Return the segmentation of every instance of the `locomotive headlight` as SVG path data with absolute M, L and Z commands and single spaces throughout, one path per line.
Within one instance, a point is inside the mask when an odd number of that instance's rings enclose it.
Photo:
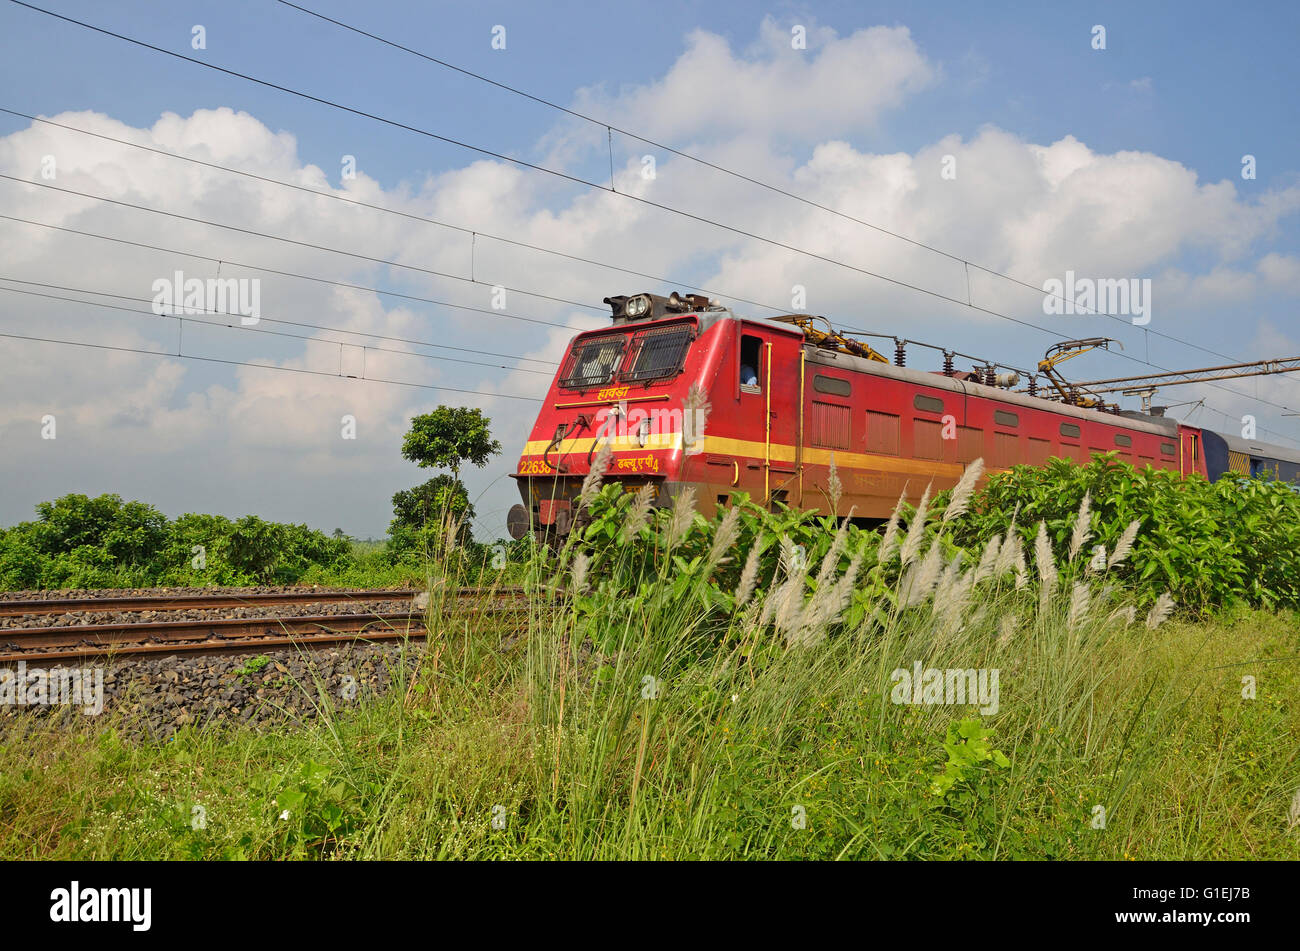
M 651 301 L 647 295 L 636 295 L 628 299 L 625 306 L 625 313 L 630 317 L 639 317 L 643 316 L 649 312 L 651 307 Z
M 648 442 L 650 431 L 650 420 L 647 418 L 641 420 L 638 426 L 636 436 L 639 447 L 645 448 Z

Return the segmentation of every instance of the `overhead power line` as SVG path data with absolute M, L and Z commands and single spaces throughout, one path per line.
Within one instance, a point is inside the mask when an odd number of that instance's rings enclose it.
M 670 285 L 783 313 L 789 308 L 764 303 L 715 289 L 706 288 L 673 278 L 660 276 L 480 230 L 378 204 L 367 202 L 330 191 L 322 190 L 199 159 L 176 152 L 152 147 L 0 106 L 0 112 L 42 124 L 112 142 L 135 149 L 312 195 L 437 226 L 477 238 L 484 238 L 512 246 L 646 279 L 664 285 Z
M 204 220 L 169 212 L 163 210 L 134 205 L 112 199 L 105 199 L 92 194 L 59 187 L 40 182 L 36 182 L 7 175 L 0 174 L 0 179 L 8 179 L 19 183 L 44 187 L 96 200 L 102 200 L 115 204 L 124 205 L 161 215 L 204 224 L 210 223 Z M 155 250 L 170 251 L 174 250 L 126 240 L 68 228 L 11 216 L 0 215 L 0 219 L 8 219 L 83 235 L 148 248 Z M 976 306 L 975 309 L 983 311 L 990 314 L 1036 330 L 1061 340 L 1065 339 L 1063 335 L 1048 328 Z M 1216 383 L 1206 383 L 1206 385 L 1239 397 L 1252 400 L 1285 410 L 1290 408 L 1258 396 L 1253 396 Z M 1114 354 L 1124 359 L 1160 370 L 1168 370 L 1169 368 L 1130 355 L 1121 351 Z M 192 255 L 195 257 L 215 262 L 223 260 L 229 264 L 263 270 L 273 273 L 288 273 L 232 261 L 204 255 Z M 292 239 L 261 232 L 253 232 L 259 236 L 272 240 L 284 241 L 294 244 L 307 244 Z M 358 257 L 369 260 L 373 260 L 366 256 L 344 251 L 338 249 L 322 248 L 346 256 Z M 331 282 L 343 286 L 369 290 L 379 293 L 390 293 L 379 289 L 369 288 L 362 288 L 358 285 L 352 285 L 341 282 Z M 494 314 L 498 316 L 510 316 L 516 319 L 539 323 L 550 323 L 544 321 L 512 315 Z M 456 276 L 451 276 L 455 279 L 466 281 L 470 279 Z M 218 227 L 234 227 L 222 225 L 218 223 L 211 223 Z M 243 232 L 248 229 L 235 229 Z M 483 313 L 495 313 L 487 310 Z M 305 278 L 309 280 L 315 280 L 315 278 Z M 188 252 L 173 252 L 184 254 Z M 555 326 L 564 326 L 556 323 Z
M 314 250 L 324 251 L 365 261 L 422 273 L 427 275 L 489 287 L 502 287 L 509 292 L 593 310 L 605 310 L 595 305 L 538 293 L 410 264 L 330 247 L 314 243 L 169 211 L 58 186 L 45 182 L 38 182 L 6 174 L 0 173 L 0 179 L 41 187 L 106 203 L 243 234 L 277 241 Z
M 1157 388 L 1201 382 L 1211 379 L 1225 379 L 1282 374 L 1300 371 L 1300 357 L 1272 358 L 1258 361 L 1242 362 L 1230 365 L 1183 370 L 1154 374 L 1079 382 L 1071 385 L 1096 393 L 1105 392 L 1119 392 L 1144 386 L 1152 386 Z
M 287 0 L 275 0 L 280 4 L 393 48 L 582 120 L 723 174 L 774 193 L 930 252 L 993 277 L 997 277 L 1043 296 L 1064 302 L 1068 300 L 1064 295 L 1051 293 L 1041 287 L 938 247 L 884 227 L 802 195 L 604 120 L 570 108 L 512 85 L 491 78 Z M 1194 349 L 1229 359 L 1238 359 L 1179 337 L 1155 331 L 1148 331 Z M 1090 308 L 1080 308 L 1074 301 L 1069 302 L 1089 315 L 1115 317 Z
M 300 240 L 146 206 L 51 184 L 0 173 L 0 179 L 47 189 L 189 222 L 201 224 L 312 249 L 325 251 L 374 263 L 378 263 L 463 282 L 492 286 L 476 279 L 339 249 Z M 974 309 L 1048 334 L 1062 340 L 1066 339 L 1060 332 L 976 305 L 964 304 Z M 511 287 L 505 287 L 511 292 L 592 309 L 602 309 L 595 306 Z M 1161 370 L 1168 368 L 1120 352 L 1115 355 Z M 1224 391 L 1248 398 L 1260 399 L 1220 386 Z M 520 320 L 539 321 L 510 315 L 498 314 Z M 1289 408 L 1278 404 L 1271 404 L 1283 409 Z
M 928 251 L 991 276 L 997 277 L 1051 298 L 1067 301 L 1063 295 L 1051 294 L 1041 287 L 930 244 L 892 230 L 765 181 L 593 116 L 578 111 L 511 85 L 491 78 L 287 0 L 275 0 L 280 4 L 380 43 L 572 116 L 734 178 Z M 1227 356 L 1180 338 L 1172 337 L 1187 346 L 1220 356 Z M 1096 315 L 1101 313 L 1088 308 L 1087 312 Z
M 573 329 L 567 324 L 466 305 L 370 286 L 324 278 L 235 260 L 136 241 L 14 216 L 0 214 L 0 220 L 6 220 L 143 249 L 168 253 L 205 261 L 353 290 L 361 291 L 502 318 L 512 319 L 569 330 Z
M 251 367 L 262 369 L 353 380 L 363 382 L 402 386 L 541 403 L 542 399 L 514 394 L 498 393 L 439 385 L 375 378 L 363 378 L 345 374 L 268 364 L 200 356 L 188 354 L 93 343 L 82 341 L 73 341 L 1 332 L 3 338 L 145 355 L 175 359 L 183 359 L 218 364 Z
M 720 289 L 705 287 L 675 278 L 654 275 L 617 265 L 513 239 L 376 204 L 357 200 L 331 192 L 314 189 L 235 168 L 205 161 L 166 150 L 151 147 L 10 109 L 0 106 L 0 111 L 35 122 L 101 139 L 166 157 L 242 176 L 265 183 L 284 187 L 314 195 L 450 229 L 476 238 L 483 237 L 525 249 L 644 278 L 658 283 L 702 292 L 711 297 L 747 304 L 784 315 L 790 308 L 746 298 Z M 844 323 L 837 318 L 838 325 L 845 330 L 866 333 L 862 329 Z M 996 365 L 1026 373 L 1030 371 L 1003 363 Z M 934 345 L 923 344 L 939 351 L 945 349 Z M 464 308 L 485 313 L 494 313 L 476 308 Z M 30 184 L 41 184 L 37 182 L 19 179 Z M 75 193 L 87 197 L 98 197 L 83 193 Z M 595 305 L 578 305 L 596 309 Z M 883 337 L 893 337 L 885 334 L 874 334 Z
M 515 394 L 496 393 L 445 386 L 398 381 L 360 375 L 315 371 L 269 364 L 211 358 L 181 352 L 157 351 L 106 345 L 77 341 L 69 341 L 4 333 L 0 333 L 0 337 L 63 345 L 84 347 L 232 365 L 256 367 L 359 380 L 367 382 L 442 390 L 486 396 L 538 402 L 543 400 Z M 210 321 L 196 320 L 190 315 L 159 315 L 95 301 L 88 301 L 0 286 L 0 291 L 120 311 L 145 316 L 164 316 L 173 317 L 182 323 L 187 320 L 191 323 L 235 329 L 230 325 Z M 263 330 L 259 332 L 314 342 L 344 346 L 349 345 L 342 342 Z M 362 346 L 362 350 L 375 350 L 407 356 L 431 356 L 386 348 L 379 348 Z M 1199 400 L 1198 403 L 1206 409 L 1216 413 L 1228 421 L 1233 417 Z M 1264 427 L 1257 427 L 1257 430 L 1291 441 L 1291 437 Z M 83 293 L 97 294 L 101 292 L 78 290 Z M 122 295 L 107 294 L 116 298 Z M 460 361 L 480 365 L 471 361 Z M 57 286 L 39 284 L 37 286 Z M 39 282 L 20 282 L 35 284 Z M 7 281 L 14 279 L 0 278 Z
M 466 365 L 511 370 L 553 377 L 553 372 L 416 352 L 282 332 L 256 326 L 195 319 L 194 311 L 187 307 L 184 314 L 163 314 L 94 301 L 89 301 L 14 288 L 0 286 L 0 291 L 11 292 L 117 310 L 142 316 L 187 321 L 197 324 L 267 334 L 334 346 L 359 348 L 363 350 L 458 363 Z M 151 299 L 32 281 L 0 276 L 2 281 L 105 297 L 151 303 Z M 200 308 L 199 314 L 242 318 L 246 315 L 224 311 L 212 311 Z M 260 316 L 258 320 L 310 327 L 316 326 Z M 352 331 L 321 327 L 316 328 L 341 333 L 352 333 L 368 337 L 373 335 Z M 498 355 L 513 359 L 529 359 L 508 355 Z M 433 344 L 421 344 L 425 346 L 440 346 Z
M 535 358 L 435 343 L 428 341 L 382 334 L 369 331 L 354 330 L 264 316 L 258 317 L 262 321 L 393 342 L 517 360 L 549 366 L 559 366 L 556 362 Z M 145 303 L 152 303 L 152 298 L 142 298 L 102 291 L 0 276 L 0 280 L 57 290 L 111 297 Z M 246 315 L 221 311 L 204 311 L 215 315 L 242 317 Z M 341 341 L 324 340 L 323 342 L 337 343 Z

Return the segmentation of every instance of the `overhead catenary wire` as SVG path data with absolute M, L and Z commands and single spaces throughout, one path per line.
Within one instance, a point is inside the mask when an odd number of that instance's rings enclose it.
M 111 350 L 139 354 L 276 370 L 288 370 L 316 375 L 384 384 L 417 387 L 478 395 L 536 402 L 543 402 L 539 399 L 518 394 L 497 393 L 461 388 L 383 379 L 361 375 L 315 371 L 272 364 L 212 358 L 180 352 L 158 351 L 112 346 L 81 341 L 70 341 L 4 333 L 0 333 L 0 337 L 38 342 Z M 196 324 L 235 329 L 232 325 L 194 319 L 192 315 L 160 315 L 96 301 L 89 301 L 0 286 L 0 292 L 18 293 L 36 297 L 109 309 L 145 316 L 162 316 L 175 318 L 181 327 L 186 320 Z M 350 345 L 342 342 L 265 330 L 259 332 L 320 343 L 344 346 Z M 396 350 L 362 346 L 363 350 L 374 350 L 406 356 L 432 356 Z M 1232 419 L 1229 415 L 1209 405 L 1203 399 L 1195 402 L 1200 406 L 1221 416 L 1227 421 Z M 1285 434 L 1278 433 L 1265 427 L 1257 427 L 1258 431 L 1289 439 Z M 459 361 L 476 365 L 486 365 L 470 361 Z M 93 291 L 80 291 L 84 293 L 98 293 Z M 252 327 L 239 329 L 257 330 Z
M 0 112 L 38 123 L 78 133 L 158 155 L 332 200 L 429 224 L 470 235 L 472 240 L 482 237 L 512 246 L 642 278 L 662 284 L 675 286 L 782 313 L 787 309 L 716 289 L 707 288 L 674 278 L 660 276 L 500 235 L 387 206 L 364 201 L 331 191 L 325 191 L 178 153 L 138 143 L 0 106 Z
M 79 341 L 73 341 L 4 332 L 0 332 L 0 338 L 14 339 L 58 345 L 71 346 L 146 355 L 167 358 L 193 360 L 208 363 L 249 367 L 372 383 L 410 387 L 540 403 L 543 399 L 515 394 L 499 393 L 440 385 L 357 376 L 264 363 L 260 363 L 161 351 Z
M 1 286 L 0 291 L 15 293 L 111 309 L 142 316 L 184 321 L 209 326 L 266 334 L 334 346 L 358 348 L 369 351 L 459 363 L 465 365 L 503 369 L 552 377 L 553 372 L 416 352 L 289 333 L 250 325 L 232 324 L 216 321 L 195 319 L 195 311 L 188 307 L 180 314 L 146 311 L 95 301 L 90 301 Z M 79 288 L 73 288 L 0 276 L 0 281 L 26 284 L 54 289 L 61 289 L 79 293 L 149 303 L 149 299 Z M 239 317 L 248 316 L 237 313 L 198 309 L 199 314 Z M 290 324 L 295 322 L 259 316 L 258 320 Z M 320 328 L 345 333 L 352 331 L 339 331 L 334 328 Z
M 51 184 L 0 173 L 0 179 L 47 189 L 189 222 L 201 224 L 311 249 L 325 251 L 374 263 L 378 263 L 463 282 L 488 285 L 488 283 L 463 276 L 407 264 L 273 234 L 178 213 Z M 1068 339 L 1060 333 L 1030 322 L 979 306 L 957 302 L 974 309 L 1043 332 L 1062 340 Z M 507 291 L 562 303 L 598 310 L 597 306 L 506 286 Z M 1211 383 L 1206 383 L 1223 391 L 1285 409 L 1289 407 Z M 1169 368 L 1127 354 L 1121 351 L 1116 356 L 1165 371 Z M 533 319 L 501 314 L 515 319 L 537 322 Z
M 95 200 L 103 200 L 116 204 L 123 204 L 157 214 L 203 224 L 208 224 L 203 220 L 159 209 L 153 209 L 146 206 L 137 206 L 111 199 L 103 199 L 99 196 L 51 185 L 47 183 L 37 182 L 8 175 L 0 174 L 0 179 L 8 179 L 19 183 L 51 188 L 57 191 L 62 191 Z M 147 248 L 155 250 L 170 251 L 174 250 L 113 237 L 105 236 L 70 228 L 3 215 L 0 215 L 0 219 L 7 219 L 68 232 L 90 237 L 99 238 Z M 974 309 L 984 311 L 990 314 L 1031 328 L 1062 340 L 1066 339 L 1058 332 L 1040 326 L 1031 322 L 1025 321 L 982 308 L 977 305 Z M 1222 385 L 1211 382 L 1207 382 L 1203 384 L 1236 396 L 1249 399 L 1281 409 L 1288 409 L 1288 407 L 1257 396 L 1252 396 Z M 265 270 L 271 273 L 288 273 L 266 268 L 259 268 L 255 265 L 247 265 L 224 258 L 220 259 L 212 256 L 192 255 L 198 258 L 214 262 L 223 261 L 234 266 L 241 266 L 256 270 L 258 269 Z M 1163 370 L 1169 369 L 1160 365 L 1127 354 L 1121 351 L 1115 355 L 1133 362 Z M 293 244 L 308 244 L 296 240 L 261 232 L 255 232 L 259 236 L 272 240 L 283 241 Z M 345 282 L 328 281 L 325 283 L 333 283 L 342 286 L 368 290 L 378 293 L 390 293 L 378 289 L 361 287 L 357 285 L 352 285 Z M 335 249 L 321 248 L 346 256 L 353 256 L 368 260 L 373 260 L 366 256 Z M 552 323 L 540 320 L 496 313 L 497 316 L 510 316 L 515 319 L 536 323 Z M 1273 433 L 1291 441 L 1292 437 L 1280 433 Z M 469 279 L 458 276 L 452 276 L 458 280 L 465 281 Z M 212 223 L 219 227 L 227 227 L 217 223 Z M 305 278 L 309 280 L 317 280 L 314 278 Z M 482 311 L 486 313 L 495 313 L 490 311 Z M 249 229 L 234 229 L 244 231 Z M 556 326 L 564 326 L 566 325 L 554 324 Z M 290 276 L 303 276 L 290 274 Z M 186 252 L 173 252 L 177 253 L 188 253 Z
M 366 261 L 386 264 L 465 282 L 477 283 L 466 277 L 400 263 L 291 238 L 190 216 L 55 185 L 45 182 L 37 182 L 0 172 L 0 179 L 47 189 L 189 222 L 212 226 L 266 239 L 333 253 Z M 1042 326 L 975 305 L 974 309 L 1029 327 L 1062 340 L 1067 339 L 1058 332 Z M 1228 393 L 1283 409 L 1288 407 L 1260 397 L 1256 397 L 1209 381 L 1204 384 Z M 1130 355 L 1122 351 L 1113 355 L 1166 372 L 1169 368 Z M 555 301 L 557 298 L 535 292 L 515 291 L 527 295 Z M 533 319 L 501 314 L 497 314 L 531 322 L 542 322 Z M 578 302 L 564 301 L 579 306 L 596 308 Z M 0 214 L 0 218 L 11 218 Z
M 971 302 L 969 269 L 973 268 L 992 277 L 997 277 L 1048 298 L 1070 303 L 1078 309 L 1078 304 L 1062 295 L 1051 293 L 1041 287 L 936 246 L 882 226 L 755 177 L 599 118 L 565 106 L 507 83 L 502 82 L 337 19 L 288 0 L 274 0 L 279 4 L 430 62 L 605 129 L 610 136 L 617 133 L 715 171 L 933 253 L 962 265 L 965 272 L 968 306 Z M 1197 350 L 1230 359 L 1239 359 L 1185 339 L 1158 331 L 1150 332 Z M 1116 317 L 1085 306 L 1084 313 L 1097 316 Z M 612 148 L 611 143 L 611 192 L 613 179 Z
M 490 310 L 391 290 L 304 274 L 235 260 L 229 257 L 220 258 L 195 252 L 155 245 L 114 236 L 7 215 L 0 214 L 0 220 L 6 220 L 143 249 L 169 253 L 215 263 L 338 287 L 471 312 L 571 330 L 571 326 L 563 323 L 527 317 L 502 311 Z
M 195 320 L 193 314 L 157 314 L 151 311 L 142 311 L 96 301 L 89 301 L 7 287 L 0 287 L 0 291 L 23 294 L 36 297 L 115 310 L 142 316 L 172 318 L 177 320 L 180 328 L 187 319 L 192 323 L 231 329 L 252 330 L 258 332 L 331 345 L 360 347 L 363 351 L 372 350 L 405 356 L 426 357 L 434 359 L 450 359 L 430 355 L 370 346 L 285 333 L 252 327 L 235 327 L 234 325 L 211 321 Z M 69 288 L 57 285 L 0 277 L 0 280 L 50 288 L 69 290 L 75 292 L 130 300 L 145 301 L 144 299 L 80 288 Z M 417 385 L 394 381 L 380 380 L 364 376 L 358 377 L 341 373 L 335 374 L 323 374 L 328 375 L 367 380 L 371 382 L 387 382 L 402 385 Z M 1206 405 L 1203 399 L 1195 402 L 1199 405 L 1222 416 L 1226 420 L 1232 419 L 1229 415 L 1211 406 Z M 175 356 L 184 359 L 200 359 L 192 355 L 182 353 L 178 351 L 175 355 L 168 352 L 156 352 L 162 356 Z M 1264 427 L 1256 427 L 1259 431 L 1268 433 L 1287 439 L 1291 438 Z M 233 317 L 242 315 L 219 311 L 200 311 L 204 313 Z M 474 361 L 461 361 L 457 362 L 480 366 L 497 366 Z M 551 375 L 545 372 L 500 366 L 501 369 L 520 369 L 541 375 Z M 272 318 L 259 318 L 267 321 L 295 324 L 291 321 L 276 321 Z M 339 331 L 346 333 L 357 333 L 362 336 L 372 336 L 363 332 Z M 264 364 L 240 363 L 236 365 L 268 366 Z M 460 390 L 454 388 L 442 387 L 460 392 L 481 392 Z M 519 396 L 513 398 L 528 399 L 530 398 Z M 28 338 L 36 341 L 44 338 Z M 505 394 L 482 394 L 486 395 L 507 395 Z M 156 351 L 137 351 L 154 353 Z M 1187 404 L 1171 404 L 1175 406 Z M 76 343 L 68 341 L 69 345 Z
M 747 304 L 783 314 L 790 308 L 746 298 L 724 290 L 697 285 L 680 279 L 649 274 L 645 272 L 478 230 L 325 191 L 202 160 L 167 150 L 152 147 L 7 108 L 0 107 L 1 112 L 65 130 L 79 133 L 155 154 L 246 177 L 265 183 L 279 186 L 369 209 L 387 213 L 457 231 L 471 236 L 471 249 L 479 236 L 528 250 L 551 255 L 609 270 L 644 278 L 659 283 L 702 292 L 711 297 Z M 842 329 L 859 333 L 869 333 L 858 328 L 836 319 Z M 993 363 L 982 358 L 973 358 L 985 363 L 1028 372 L 1022 368 L 1003 363 Z M 909 342 L 939 350 L 944 348 L 919 341 Z M 484 283 L 474 280 L 473 259 L 471 255 L 471 282 Z M 869 334 L 875 336 L 893 339 L 889 334 Z
M 266 316 L 258 315 L 261 321 L 393 342 L 517 360 L 554 367 L 558 365 L 555 361 L 435 343 L 428 341 L 382 334 L 371 331 L 354 330 Z M 104 296 L 152 304 L 152 299 L 135 297 L 121 294 L 4 276 L 0 276 L 1 281 L 39 286 L 50 289 Z M 203 311 L 216 315 L 235 317 L 244 317 L 249 315 L 224 311 Z M 302 339 L 318 339 L 326 342 L 357 346 L 345 341 L 336 341 L 306 337 Z
M 21 184 L 50 189 L 67 194 L 169 217 L 193 223 L 201 224 L 317 250 L 325 251 L 374 263 L 380 263 L 395 267 L 408 269 L 434 276 L 463 282 L 495 287 L 502 286 L 508 291 L 538 298 L 604 312 L 605 308 L 553 296 L 502 285 L 495 285 L 472 278 L 371 256 L 259 231 L 111 198 L 43 182 L 0 173 L 0 180 L 6 180 Z M 481 312 L 512 319 L 563 327 L 567 325 L 493 311 L 479 310 Z M 1058 333 L 1031 323 L 992 311 L 985 311 L 995 316 L 1059 337 Z M 12 216 L 0 215 L 0 219 L 7 219 L 49 227 L 59 227 Z M 227 258 L 206 257 L 217 263 L 237 264 Z M 850 326 L 842 325 L 845 329 L 858 332 L 865 332 Z M 995 361 L 985 361 L 1002 367 L 1008 365 Z M 783 310 L 772 305 L 760 305 L 775 310 Z M 136 242 L 123 242 L 137 244 L 143 247 L 153 247 Z M 937 349 L 944 348 L 926 344 Z
M 562 304 L 596 310 L 605 310 L 596 305 L 538 293 L 419 266 L 330 247 L 314 243 L 169 211 L 58 186 L 45 182 L 38 182 L 0 172 L 0 179 L 41 187 L 106 203 L 243 234 L 281 242 L 314 250 L 324 251 L 369 262 L 413 271 L 431 276 L 491 287 L 501 287 L 509 292 Z
M 607 130 L 610 135 L 614 132 L 700 165 L 901 241 L 977 270 L 1063 302 L 1067 300 L 1063 295 L 1052 294 L 1033 284 L 930 244 L 892 230 L 794 192 L 607 121 L 587 114 L 457 65 L 287 0 L 274 0 L 280 4 L 393 48 L 517 95 Z M 1169 337 L 1188 346 L 1221 356 L 1227 356 L 1181 338 Z M 966 273 L 968 303 L 970 297 L 969 274 Z M 1102 315 L 1087 307 L 1089 314 Z
M 926 288 L 844 262 L 734 227 L 638 196 L 612 190 L 596 183 L 562 172 L 466 143 L 406 124 L 274 83 L 190 57 L 99 27 L 17 0 L 10 1 L 19 5 L 160 53 L 171 56 L 252 82 L 368 118 L 423 135 L 524 167 L 551 174 L 588 187 L 606 191 L 694 220 L 831 264 L 847 268 L 878 279 L 961 306 L 1043 332 L 1062 340 L 1068 339 L 1063 334 L 985 307 Z M 1251 399 L 1249 395 L 1229 388 L 1207 383 L 1224 392 Z M 1157 364 L 1137 359 L 1122 353 L 1118 355 L 1162 370 L 1170 369 Z M 1157 335 L 1181 343 L 1188 341 L 1156 331 Z M 1127 322 L 1115 315 L 1099 314 L 1115 320 L 1127 326 Z M 592 305 L 560 300 L 565 303 L 597 309 Z M 1267 400 L 1257 400 L 1282 409 L 1289 408 Z M 1234 360 L 1236 358 L 1211 350 L 1205 351 Z M 396 264 L 396 266 L 428 271 L 411 265 Z M 429 272 L 461 280 L 469 280 L 462 277 Z M 118 202 L 112 199 L 101 199 L 107 201 L 130 206 L 130 203 Z M 27 184 L 45 184 L 28 181 Z M 234 228 L 232 226 L 216 225 L 220 227 Z M 17 181 L 27 181 L 23 179 L 13 179 Z M 341 254 L 337 249 L 329 249 Z M 355 255 L 364 259 L 365 255 Z M 547 295 L 533 295 L 543 297 Z

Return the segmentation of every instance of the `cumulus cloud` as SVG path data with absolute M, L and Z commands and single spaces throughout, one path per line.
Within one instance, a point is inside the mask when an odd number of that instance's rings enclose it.
M 636 116 L 634 131 L 664 141 L 724 141 L 735 136 L 806 142 L 872 127 L 884 113 L 936 80 L 936 70 L 919 50 L 907 28 L 875 26 L 841 37 L 830 29 L 805 23 L 806 49 L 792 49 L 792 25 L 778 24 L 771 16 L 762 22 L 756 43 L 738 55 L 723 36 L 696 29 L 686 37 L 686 47 L 660 80 L 639 88 L 611 90 L 599 85 L 578 91 L 574 109 L 591 115 Z

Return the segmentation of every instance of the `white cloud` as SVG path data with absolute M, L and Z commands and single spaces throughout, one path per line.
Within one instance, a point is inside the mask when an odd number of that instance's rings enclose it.
M 1276 253 L 1268 253 L 1260 259 L 1257 270 L 1268 285 L 1291 295 L 1300 296 L 1300 257 L 1284 255 Z
M 809 24 L 806 50 L 791 49 L 791 27 L 768 17 L 761 24 L 758 41 L 741 55 L 735 54 L 724 37 L 699 29 L 686 36 L 686 48 L 661 79 L 643 87 L 615 91 L 594 87 L 578 91 L 574 109 L 597 116 L 636 116 L 635 131 L 662 141 L 723 141 L 738 135 L 802 142 L 872 127 L 884 112 L 935 81 L 936 69 L 922 55 L 906 27 L 869 27 L 840 38 L 833 30 Z

